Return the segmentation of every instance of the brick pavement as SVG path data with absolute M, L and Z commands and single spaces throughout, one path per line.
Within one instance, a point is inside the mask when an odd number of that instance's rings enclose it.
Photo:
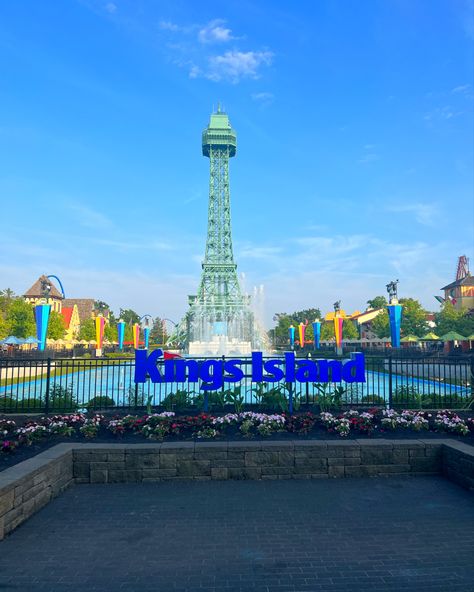
M 394 477 L 388 478 L 295 481 L 172 482 L 137 484 L 79 485 L 65 492 L 0 543 L 0 590 L 8 592 L 82 592 L 126 590 L 148 592 L 368 592 L 372 591 L 463 592 L 474 591 L 474 496 L 440 477 Z

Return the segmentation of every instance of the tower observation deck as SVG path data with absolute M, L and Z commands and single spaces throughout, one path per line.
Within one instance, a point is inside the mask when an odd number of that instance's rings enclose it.
M 237 266 L 234 260 L 232 243 L 229 175 L 229 159 L 235 156 L 237 145 L 236 134 L 230 124 L 228 116 L 218 108 L 216 113 L 211 114 L 209 126 L 202 133 L 202 154 L 210 159 L 210 170 L 207 238 L 200 282 L 197 295 L 189 297 L 190 309 L 187 316 L 188 350 L 190 354 L 200 355 L 211 354 L 247 354 L 255 347 L 256 331 L 253 313 L 250 309 L 250 298 L 242 293 L 237 276 Z

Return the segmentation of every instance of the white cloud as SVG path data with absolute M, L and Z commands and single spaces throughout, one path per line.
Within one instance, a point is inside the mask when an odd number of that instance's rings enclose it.
M 417 222 L 423 225 L 430 226 L 434 225 L 439 215 L 439 208 L 437 204 L 431 203 L 414 202 L 416 203 L 404 204 L 396 204 L 387 206 L 387 211 L 406 214 L 412 214 Z
M 453 88 L 451 92 L 455 94 L 458 93 L 465 94 L 469 92 L 471 88 L 471 85 L 469 84 L 465 84 L 467 85 L 460 85 L 456 87 Z
M 438 107 L 428 112 L 424 115 L 424 119 L 428 124 L 432 124 L 433 122 L 445 120 L 449 120 L 455 117 L 462 115 L 465 112 L 455 110 L 452 106 L 447 105 L 442 107 Z
M 225 21 L 221 19 L 216 19 L 211 21 L 204 27 L 199 30 L 198 35 L 198 41 L 203 44 L 220 43 L 224 43 L 236 39 L 232 34 L 231 29 L 225 27 Z
M 70 203 L 69 207 L 75 215 L 77 222 L 83 226 L 94 229 L 101 229 L 113 227 L 113 222 L 104 214 L 92 208 L 80 203 Z
M 252 51 L 244 52 L 236 50 L 230 50 L 221 55 L 211 56 L 208 60 L 208 67 L 204 75 L 209 79 L 215 81 L 227 80 L 233 83 L 237 83 L 243 78 L 248 78 L 257 79 L 259 76 L 259 69 L 263 66 L 269 66 L 272 62 L 273 54 L 269 51 Z
M 253 93 L 251 96 L 252 100 L 253 100 L 263 106 L 267 106 L 273 103 L 275 98 L 273 93 L 269 92 L 260 92 L 258 93 Z
M 159 24 L 160 29 L 169 31 L 173 32 L 177 32 L 182 30 L 182 28 L 178 25 L 169 21 L 165 21 L 161 20 Z
M 367 153 L 358 160 L 357 162 L 361 164 L 365 164 L 373 162 L 379 160 L 379 155 L 375 153 Z
M 105 10 L 111 14 L 113 14 L 116 12 L 117 8 L 116 4 L 112 3 L 114 2 L 110 2 L 105 5 Z

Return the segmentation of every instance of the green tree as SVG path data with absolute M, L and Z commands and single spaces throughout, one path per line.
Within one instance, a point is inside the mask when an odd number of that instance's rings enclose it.
M 372 320 L 371 324 L 371 328 L 377 337 L 381 339 L 390 337 L 389 319 L 387 310 L 383 310 Z
M 435 315 L 436 329 L 437 335 L 442 336 L 450 331 L 454 331 L 466 337 L 474 333 L 474 316 L 466 309 L 457 310 L 450 301 L 446 301 L 443 305 L 441 311 Z
M 405 336 L 411 334 L 421 337 L 428 331 L 428 325 L 426 319 L 426 312 L 418 301 L 412 298 L 401 298 L 399 301 L 402 306 L 401 334 Z M 385 338 L 390 337 L 390 333 L 389 318 L 387 310 L 384 310 L 378 314 L 372 322 L 372 329 L 378 338 Z
M 61 339 L 65 336 L 66 332 L 66 328 L 64 322 L 63 316 L 59 313 L 55 311 L 51 311 L 48 324 L 47 338 L 56 340 Z
M 106 302 L 99 300 L 95 300 L 94 303 L 94 308 L 97 313 L 102 315 L 106 317 L 112 324 L 115 320 L 115 318 L 113 312 L 110 307 Z
M 317 308 L 310 308 L 289 314 L 287 313 L 279 313 L 275 314 L 273 320 L 277 322 L 275 328 L 269 331 L 269 337 L 275 345 L 287 345 L 289 342 L 289 328 L 292 324 L 295 328 L 295 340 L 298 340 L 298 326 L 302 321 L 305 325 L 307 323 L 305 335 L 305 341 L 313 340 L 313 335 L 312 322 L 317 318 L 321 318 L 321 311 Z
M 128 325 L 128 324 L 133 325 L 134 323 L 138 323 L 140 321 L 140 317 L 136 312 L 131 309 L 120 309 L 119 317 Z
M 343 325 L 343 339 L 358 339 L 359 335 L 358 331 L 355 325 L 352 321 L 345 319 Z M 321 331 L 321 341 L 335 340 L 334 324 L 333 321 L 327 321 L 322 324 Z
M 20 298 L 13 299 L 8 308 L 6 316 L 7 329 L 8 335 L 13 335 L 19 338 L 25 338 L 31 336 L 36 335 L 36 327 L 32 305 Z
M 5 289 L 0 291 L 0 312 L 6 315 L 10 306 L 14 299 L 19 298 L 15 294 L 9 287 Z
M 0 339 L 2 339 L 8 336 L 8 325 L 4 316 L 2 312 L 0 312 Z
M 153 321 L 153 325 L 150 332 L 150 344 L 161 344 L 159 345 L 165 344 L 168 336 L 167 334 L 165 321 L 159 317 L 156 317 Z
M 81 323 L 78 337 L 80 341 L 81 340 L 91 341 L 96 339 L 96 334 L 95 323 L 94 319 L 90 318 Z
M 110 322 L 105 324 L 104 331 L 104 339 L 105 339 L 110 342 L 118 342 L 118 332 L 117 327 L 115 323 Z
M 419 337 L 423 336 L 429 329 L 426 318 L 427 313 L 420 304 L 418 300 L 411 298 L 401 298 L 399 301 L 403 307 L 402 314 L 401 330 L 403 335 L 413 334 Z
M 369 299 L 367 302 L 368 308 L 377 309 L 386 307 L 388 303 L 386 297 L 384 296 L 377 296 L 372 299 Z

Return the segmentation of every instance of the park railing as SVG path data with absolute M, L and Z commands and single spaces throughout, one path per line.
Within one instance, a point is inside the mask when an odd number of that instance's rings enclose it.
M 82 410 L 114 411 L 127 412 L 139 409 L 163 409 L 190 413 L 202 410 L 229 411 L 247 408 L 278 411 L 311 409 L 317 406 L 319 410 L 334 409 L 343 406 L 369 406 L 378 405 L 407 409 L 468 408 L 473 400 L 474 356 L 459 357 L 427 358 L 391 355 L 366 356 L 365 383 L 320 383 L 316 382 L 266 383 L 252 381 L 250 359 L 241 358 L 244 377 L 238 384 L 226 383 L 217 391 L 203 391 L 201 382 L 170 382 L 135 384 L 134 379 L 134 358 L 84 359 L 0 359 L 0 414 L 17 413 L 55 413 Z M 205 358 L 192 358 L 199 363 Z

